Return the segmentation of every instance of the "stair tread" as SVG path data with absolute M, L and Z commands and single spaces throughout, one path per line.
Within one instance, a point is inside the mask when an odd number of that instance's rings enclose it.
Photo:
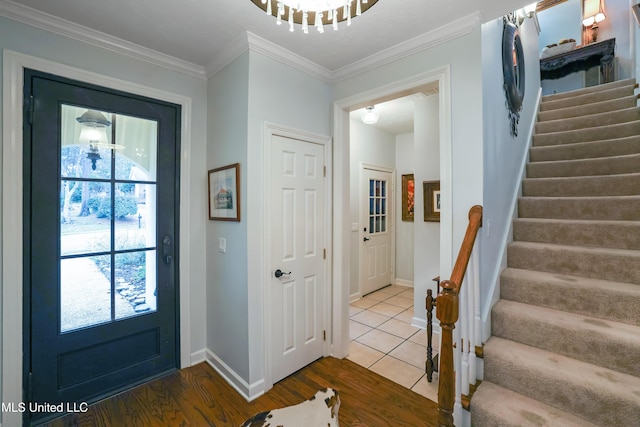
M 542 98 L 542 102 L 548 102 L 553 100 L 569 98 L 582 95 L 600 92 L 622 87 L 633 86 L 636 84 L 635 78 L 628 78 L 593 86 L 552 94 L 544 95 Z
M 621 104 L 634 106 L 637 105 L 637 96 L 632 94 L 627 96 L 607 100 L 599 101 L 583 105 L 583 110 L 597 112 L 614 111 L 618 109 L 616 106 Z M 583 115 L 573 107 L 557 108 L 552 110 L 540 111 L 538 115 L 538 123 L 544 123 L 548 121 L 575 118 Z M 555 118 L 548 118 L 550 117 L 557 117 Z
M 546 307 L 564 310 L 568 312 L 590 316 L 598 318 L 615 320 L 640 326 L 640 286 L 633 283 L 614 281 L 609 279 L 589 278 L 557 273 L 511 267 L 507 267 L 501 273 L 501 298 Z
M 626 282 L 621 282 L 610 280 L 582 277 L 578 276 L 533 270 L 523 269 L 512 267 L 507 267 L 502 271 L 502 275 L 518 276 L 526 278 L 530 280 L 553 283 L 556 287 L 569 286 L 579 286 L 585 288 L 594 288 L 606 294 L 608 292 L 622 292 L 631 295 L 636 295 L 640 296 L 640 285 Z
M 535 347 L 498 337 L 493 336 L 484 344 L 484 356 L 495 356 L 515 362 L 519 360 L 527 360 L 529 367 L 538 369 L 546 376 L 582 385 L 586 388 L 592 390 L 606 390 L 612 394 L 619 396 L 623 400 L 634 399 L 640 407 L 640 401 L 632 395 L 640 396 L 640 378 L 632 375 L 622 373 L 606 368 L 598 366 Z M 588 375 L 584 373 L 590 373 L 595 375 Z
M 562 181 L 589 180 L 608 180 L 627 179 L 636 177 L 640 176 L 640 171 L 636 172 L 632 172 L 616 174 L 608 175 L 596 175 L 574 176 L 561 176 L 539 177 L 524 178 L 525 181 L 533 181 L 537 182 L 550 181 Z
M 616 110 L 576 116 L 575 117 L 541 121 L 536 123 L 536 134 L 541 135 L 556 132 L 566 132 L 564 131 L 544 131 L 544 129 L 560 124 L 566 126 L 571 126 L 572 123 L 588 120 L 592 123 L 610 116 L 614 117 L 617 115 L 629 115 L 640 114 L 640 107 L 635 106 L 632 107 Z M 571 131 L 591 128 L 602 127 L 603 125 L 593 125 L 576 128 L 577 129 L 568 129 L 565 131 Z M 617 122 L 604 125 L 604 126 L 608 126 L 622 123 L 626 123 L 633 120 L 626 120 Z
M 534 146 L 542 146 L 566 144 L 570 144 L 589 141 L 613 139 L 640 134 L 640 120 L 632 120 L 620 123 L 562 131 L 534 134 L 533 139 Z
M 629 85 L 624 85 L 617 87 L 612 87 L 605 90 L 583 93 L 574 93 L 575 96 L 567 96 L 563 98 L 551 99 L 543 97 L 540 103 L 540 110 L 545 112 L 572 107 L 581 106 L 586 106 L 605 101 L 633 95 L 635 90 L 633 86 Z
M 637 415 L 640 411 L 640 378 L 535 347 L 498 337 L 492 336 L 484 346 L 485 364 L 484 379 L 559 408 L 573 413 L 601 425 L 622 426 L 631 426 L 638 421 Z
M 558 426 L 569 427 L 597 427 L 596 425 L 569 413 L 488 381 L 484 381 L 476 391 L 471 402 L 472 424 L 479 425 L 490 425 L 494 427 L 504 427 L 534 425 L 542 427 L 554 427 Z M 473 410 L 482 405 L 484 412 L 490 412 L 494 415 L 489 419 L 477 419 L 483 415 L 475 415 Z M 506 406 L 505 402 L 510 402 Z
M 640 135 L 634 135 L 625 137 L 573 143 L 571 144 L 565 144 L 530 147 L 531 164 L 543 161 L 581 160 L 605 158 L 613 156 L 636 154 L 640 154 Z M 539 161 L 535 158 L 543 158 Z
M 608 248 L 577 245 L 567 245 L 551 243 L 532 242 L 522 241 L 514 241 L 509 244 L 509 246 L 517 247 L 521 247 L 537 249 L 545 249 L 570 252 L 598 253 L 621 256 L 638 257 L 640 260 L 640 251 L 631 249 Z
M 519 199 L 533 200 L 537 199 L 544 200 L 558 200 L 556 201 L 565 200 L 571 200 L 573 201 L 582 199 L 587 201 L 602 200 L 604 201 L 609 200 L 621 199 L 624 200 L 640 200 L 640 195 L 621 195 L 617 196 L 581 196 L 577 197 L 555 196 L 523 196 Z
M 534 165 L 540 167 L 543 165 L 559 165 L 567 167 L 571 165 L 588 164 L 592 164 L 596 162 L 607 162 L 619 160 L 621 161 L 628 160 L 633 160 L 640 157 L 640 153 L 633 153 L 631 154 L 625 154 L 612 156 L 581 159 L 559 160 L 549 160 L 533 162 L 527 163 L 530 165 Z M 600 176 L 602 175 L 597 175 L 582 175 L 585 176 Z M 636 173 L 635 171 L 633 172 L 625 172 L 628 173 Z M 638 167 L 640 170 L 640 163 Z
M 513 221 L 520 222 L 529 222 L 552 223 L 580 224 L 589 225 L 613 225 L 622 223 L 623 224 L 627 224 L 631 226 L 640 226 L 640 221 L 626 220 L 593 220 L 573 219 L 569 219 L 537 218 L 517 218 Z
M 582 132 L 592 132 L 598 130 L 602 130 L 606 128 L 622 127 L 640 123 L 640 119 L 636 119 L 619 123 L 614 123 L 602 126 L 593 126 L 576 129 L 572 129 L 552 132 L 538 133 L 534 136 L 546 136 L 544 137 L 553 136 L 559 136 L 565 134 L 570 134 Z
M 514 301 L 504 300 L 500 300 L 494 306 L 493 310 L 514 315 L 523 316 L 541 323 L 560 325 L 563 328 L 588 331 L 594 334 L 607 335 L 625 341 L 632 343 L 640 348 L 640 327 L 638 326 L 612 320 L 592 317 L 560 310 Z

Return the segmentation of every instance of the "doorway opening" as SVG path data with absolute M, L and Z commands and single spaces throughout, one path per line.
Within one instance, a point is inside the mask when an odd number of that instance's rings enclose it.
M 419 168 L 414 171 L 416 186 L 416 211 L 423 206 L 422 181 L 439 180 L 441 185 L 441 219 L 431 240 L 436 242 L 435 251 L 437 256 L 430 268 L 437 273 L 443 270 L 445 275 L 451 267 L 452 214 L 450 197 L 452 172 L 451 167 L 450 68 L 446 66 L 411 78 L 390 84 L 340 101 L 335 104 L 335 127 L 334 134 L 336 138 L 335 169 L 335 180 L 345 182 L 350 181 L 349 168 L 353 174 L 351 154 L 352 142 L 350 112 L 372 105 L 377 105 L 390 100 L 414 94 L 430 94 L 435 103 L 436 116 L 426 118 L 422 112 L 416 114 L 421 118 L 415 124 L 418 128 L 435 125 L 438 131 L 435 141 L 438 153 L 424 154 L 428 148 L 423 147 L 414 153 L 414 157 L 420 159 L 422 163 L 435 162 L 436 175 L 432 175 Z M 349 302 L 363 295 L 348 284 L 353 284 L 353 257 L 348 255 L 354 248 L 353 242 L 360 243 L 362 229 L 357 216 L 354 222 L 346 213 L 336 218 L 339 225 L 334 230 L 334 281 L 335 285 L 334 304 L 337 308 L 334 312 L 334 353 L 340 357 L 349 355 Z M 414 313 L 409 324 L 422 329 L 426 327 L 426 311 L 423 306 L 427 287 L 432 285 L 423 279 L 414 283 L 413 294 Z M 347 189 L 335 195 L 337 200 L 351 200 L 351 188 Z M 423 226 L 423 215 L 420 214 L 415 225 Z M 415 277 L 424 277 L 425 271 L 414 271 Z M 402 175 L 396 167 L 396 182 L 401 182 L 398 176 Z M 400 190 L 396 191 L 399 199 Z

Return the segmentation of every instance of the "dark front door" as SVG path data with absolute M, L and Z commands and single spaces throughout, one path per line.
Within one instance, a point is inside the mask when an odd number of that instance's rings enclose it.
M 178 279 L 177 263 L 178 217 L 179 106 L 89 85 L 33 71 L 27 70 L 25 74 L 24 169 L 25 173 L 24 206 L 24 314 L 24 349 L 26 422 L 37 423 L 59 415 L 59 411 L 79 410 L 86 404 L 176 368 L 178 363 L 177 315 Z

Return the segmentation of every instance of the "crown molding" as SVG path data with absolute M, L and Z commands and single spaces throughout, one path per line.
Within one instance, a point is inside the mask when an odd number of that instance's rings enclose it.
M 101 32 L 83 26 L 8 0 L 0 0 L 0 15 L 16 21 L 60 35 L 135 58 L 167 69 L 202 79 L 206 78 L 204 67 L 153 50 Z
M 312 76 L 328 83 L 332 83 L 333 73 L 327 69 L 293 52 L 279 46 L 269 41 L 250 32 L 247 32 L 248 43 L 250 50 L 264 54 L 284 64 L 302 71 Z
M 331 71 L 299 55 L 261 37 L 251 32 L 247 31 L 237 38 L 219 55 L 214 58 L 206 67 L 207 76 L 210 77 L 221 70 L 237 58 L 247 50 L 249 50 L 260 53 L 286 65 L 304 72 L 314 77 L 326 82 L 331 83 L 333 79 L 333 75 Z
M 468 34 L 481 24 L 481 16 L 479 12 L 474 13 L 461 18 L 446 25 L 439 27 L 421 35 L 381 51 L 375 54 L 352 63 L 333 72 L 332 84 L 376 68 L 397 60 L 431 48 Z
M 223 69 L 249 49 L 248 34 L 243 32 L 240 36 L 236 37 L 225 49 L 222 53 L 214 57 L 205 67 L 206 75 L 208 79 Z

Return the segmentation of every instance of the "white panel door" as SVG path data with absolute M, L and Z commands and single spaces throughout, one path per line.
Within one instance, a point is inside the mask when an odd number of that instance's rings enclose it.
M 365 168 L 363 172 L 362 206 L 363 218 L 363 229 L 361 279 L 361 291 L 362 295 L 368 294 L 392 283 L 393 278 L 392 257 L 394 249 L 393 244 L 393 199 L 392 176 L 390 172 L 369 169 Z
M 323 356 L 324 340 L 324 304 L 326 284 L 324 258 L 325 217 L 324 212 L 324 147 L 319 144 L 273 135 L 272 139 L 270 209 L 271 225 L 271 278 L 270 282 L 271 338 L 271 358 L 272 378 L 274 383 Z

